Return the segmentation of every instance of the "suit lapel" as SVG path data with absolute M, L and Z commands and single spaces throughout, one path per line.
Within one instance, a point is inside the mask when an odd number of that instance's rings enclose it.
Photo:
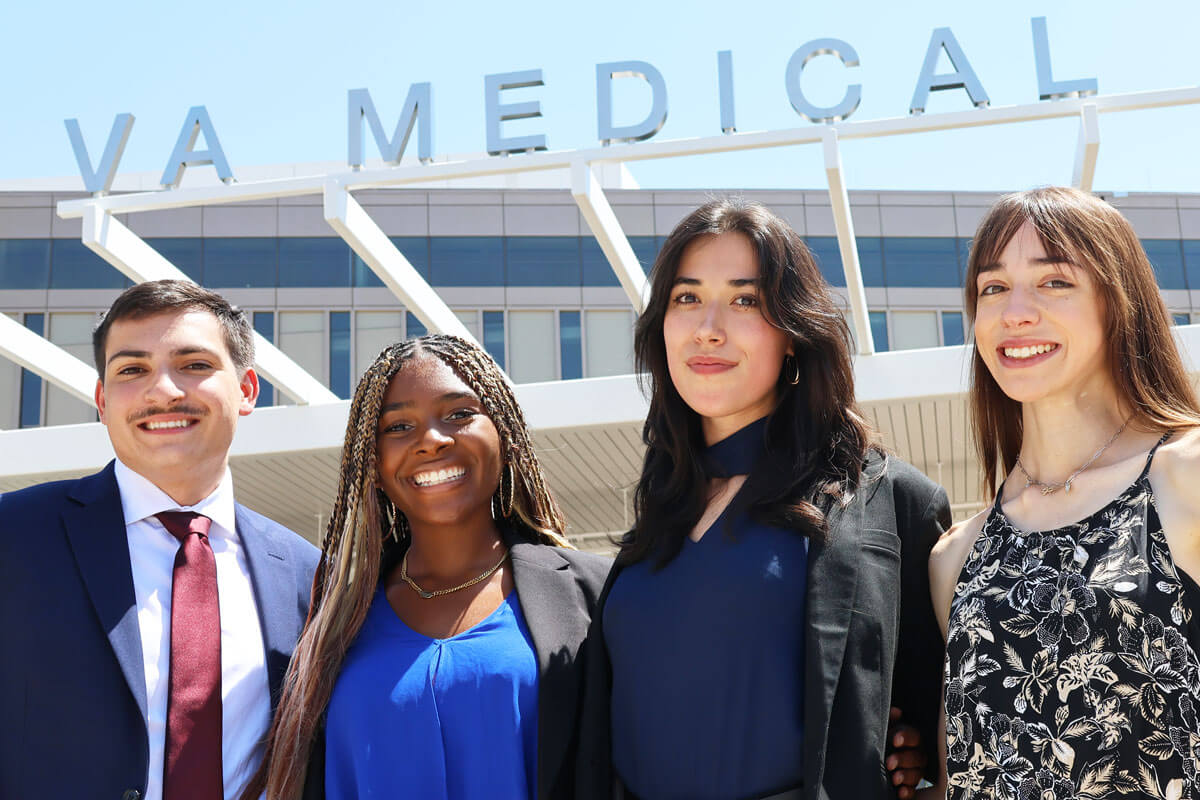
M 293 647 L 298 637 L 302 620 L 297 605 L 298 590 L 295 570 L 288 557 L 289 549 L 281 534 L 263 523 L 238 503 L 235 514 L 239 537 L 245 553 L 259 615 L 266 657 L 272 704 L 274 708 L 280 695 L 282 682 Z
M 819 797 L 833 702 L 843 661 L 859 573 L 856 564 L 860 547 L 864 497 L 859 491 L 848 507 L 830 512 L 829 536 L 823 541 L 812 541 L 810 545 L 806 602 L 805 726 L 804 767 L 806 799 Z
M 147 719 L 147 695 L 142 647 L 125 522 L 112 461 L 101 472 L 78 480 L 70 495 L 78 504 L 64 509 L 61 516 L 77 567 L 101 625 L 106 634 L 143 720 Z
M 575 728 L 579 685 L 577 673 L 566 659 L 586 634 L 586 625 L 579 625 L 582 615 L 569 613 L 568 606 L 577 595 L 568 562 L 559 555 L 554 547 L 524 543 L 510 544 L 515 584 L 522 611 L 532 637 L 538 665 L 538 796 L 548 791 L 559 774 Z

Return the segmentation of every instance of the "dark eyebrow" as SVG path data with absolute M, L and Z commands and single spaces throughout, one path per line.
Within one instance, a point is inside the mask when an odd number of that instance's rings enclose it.
M 125 349 L 115 352 L 107 360 L 106 365 L 120 358 L 146 359 L 152 357 L 149 351 Z M 206 348 L 198 347 L 184 347 L 172 351 L 170 355 L 173 357 L 185 356 L 199 354 L 210 356 L 215 359 L 220 359 L 218 354 Z
M 466 392 L 447 392 L 439 397 L 436 401 L 441 402 L 465 399 L 477 400 L 476 396 L 472 393 Z M 390 411 L 407 409 L 414 406 L 413 401 L 400 401 L 386 404 L 380 410 L 381 415 Z
M 735 287 L 752 286 L 757 286 L 759 282 L 758 277 L 753 278 L 742 278 L 729 280 L 728 284 Z M 676 277 L 672 284 L 673 286 L 682 284 L 687 285 L 701 285 L 701 281 L 695 278 L 681 277 Z
M 1068 258 L 1062 257 L 1045 256 L 1040 258 L 1032 259 L 1033 263 L 1041 265 L 1065 265 L 1073 268 L 1077 268 L 1076 264 Z M 977 270 L 977 277 L 986 273 L 998 270 L 1002 268 L 1000 262 L 990 262 L 985 264 L 980 265 Z

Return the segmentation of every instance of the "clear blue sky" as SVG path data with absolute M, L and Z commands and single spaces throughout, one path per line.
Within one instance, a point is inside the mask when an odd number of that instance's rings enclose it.
M 546 86 L 513 94 L 513 100 L 539 98 L 545 118 L 509 124 L 506 133 L 546 133 L 551 149 L 593 147 L 596 143 L 595 63 L 628 59 L 648 60 L 663 73 L 669 95 L 669 118 L 658 139 L 718 134 L 717 50 L 732 50 L 739 131 L 808 125 L 789 106 L 782 76 L 789 57 L 800 44 L 818 37 L 839 37 L 857 48 L 862 65 L 850 73 L 864 90 L 854 121 L 906 115 L 932 29 L 950 26 L 996 107 L 1038 101 L 1030 17 L 1047 16 L 1055 78 L 1095 77 L 1103 94 L 1200 85 L 1200 2 L 1035 0 L 931 2 L 666 2 L 610 0 L 592 3 L 412 2 L 83 2 L 40 3 L 12 0 L 1 11 L 0 179 L 77 174 L 63 119 L 77 116 L 96 160 L 115 114 L 128 111 L 138 117 L 120 171 L 162 171 L 189 106 L 206 105 L 235 174 L 239 166 L 346 159 L 346 92 L 366 86 L 389 129 L 395 123 L 410 82 L 433 83 L 434 151 L 440 155 L 484 150 L 483 75 L 541 67 Z M 1075 121 L 1053 121 L 990 129 L 899 137 L 845 144 L 843 156 L 851 189 L 1015 189 L 1070 180 L 1077 132 Z M 1200 106 L 1103 116 L 1096 189 L 1200 192 L 1200 159 L 1195 155 Z M 633 176 L 646 187 L 822 188 L 819 150 L 812 146 L 632 165 Z M 814 101 L 833 103 L 841 96 L 847 72 L 825 57 L 805 70 L 805 87 Z M 631 89 L 616 93 L 618 123 L 635 121 L 647 96 Z M 935 93 L 928 112 L 969 109 L 965 91 Z M 367 154 L 377 155 L 368 135 Z

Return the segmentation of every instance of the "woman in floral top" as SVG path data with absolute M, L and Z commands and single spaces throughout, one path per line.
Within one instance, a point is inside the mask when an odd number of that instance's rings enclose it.
M 965 292 L 975 337 L 970 400 L 977 446 L 989 491 L 1003 478 L 991 507 L 951 529 L 936 546 L 930 565 L 934 606 L 946 636 L 944 707 L 946 773 L 934 796 L 1006 800 L 1133 797 L 1200 798 L 1200 553 L 1200 409 L 1177 350 L 1153 271 L 1129 222 L 1103 201 L 1073 189 L 1045 188 L 1001 198 L 981 223 L 972 247 Z

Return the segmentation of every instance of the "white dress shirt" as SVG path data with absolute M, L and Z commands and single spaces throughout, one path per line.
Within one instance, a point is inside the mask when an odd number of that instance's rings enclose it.
M 212 520 L 208 536 L 216 566 L 221 626 L 222 760 L 225 800 L 234 800 L 262 760 L 261 741 L 270 721 L 271 710 L 262 631 L 244 549 L 237 533 L 231 474 L 228 469 L 214 492 L 194 506 L 182 507 L 147 479 L 116 460 L 115 470 L 126 526 L 142 648 L 148 704 L 149 763 L 145 800 L 161 800 L 168 696 L 172 575 L 176 553 L 181 545 L 154 516 L 159 512 L 176 510 L 200 513 Z

